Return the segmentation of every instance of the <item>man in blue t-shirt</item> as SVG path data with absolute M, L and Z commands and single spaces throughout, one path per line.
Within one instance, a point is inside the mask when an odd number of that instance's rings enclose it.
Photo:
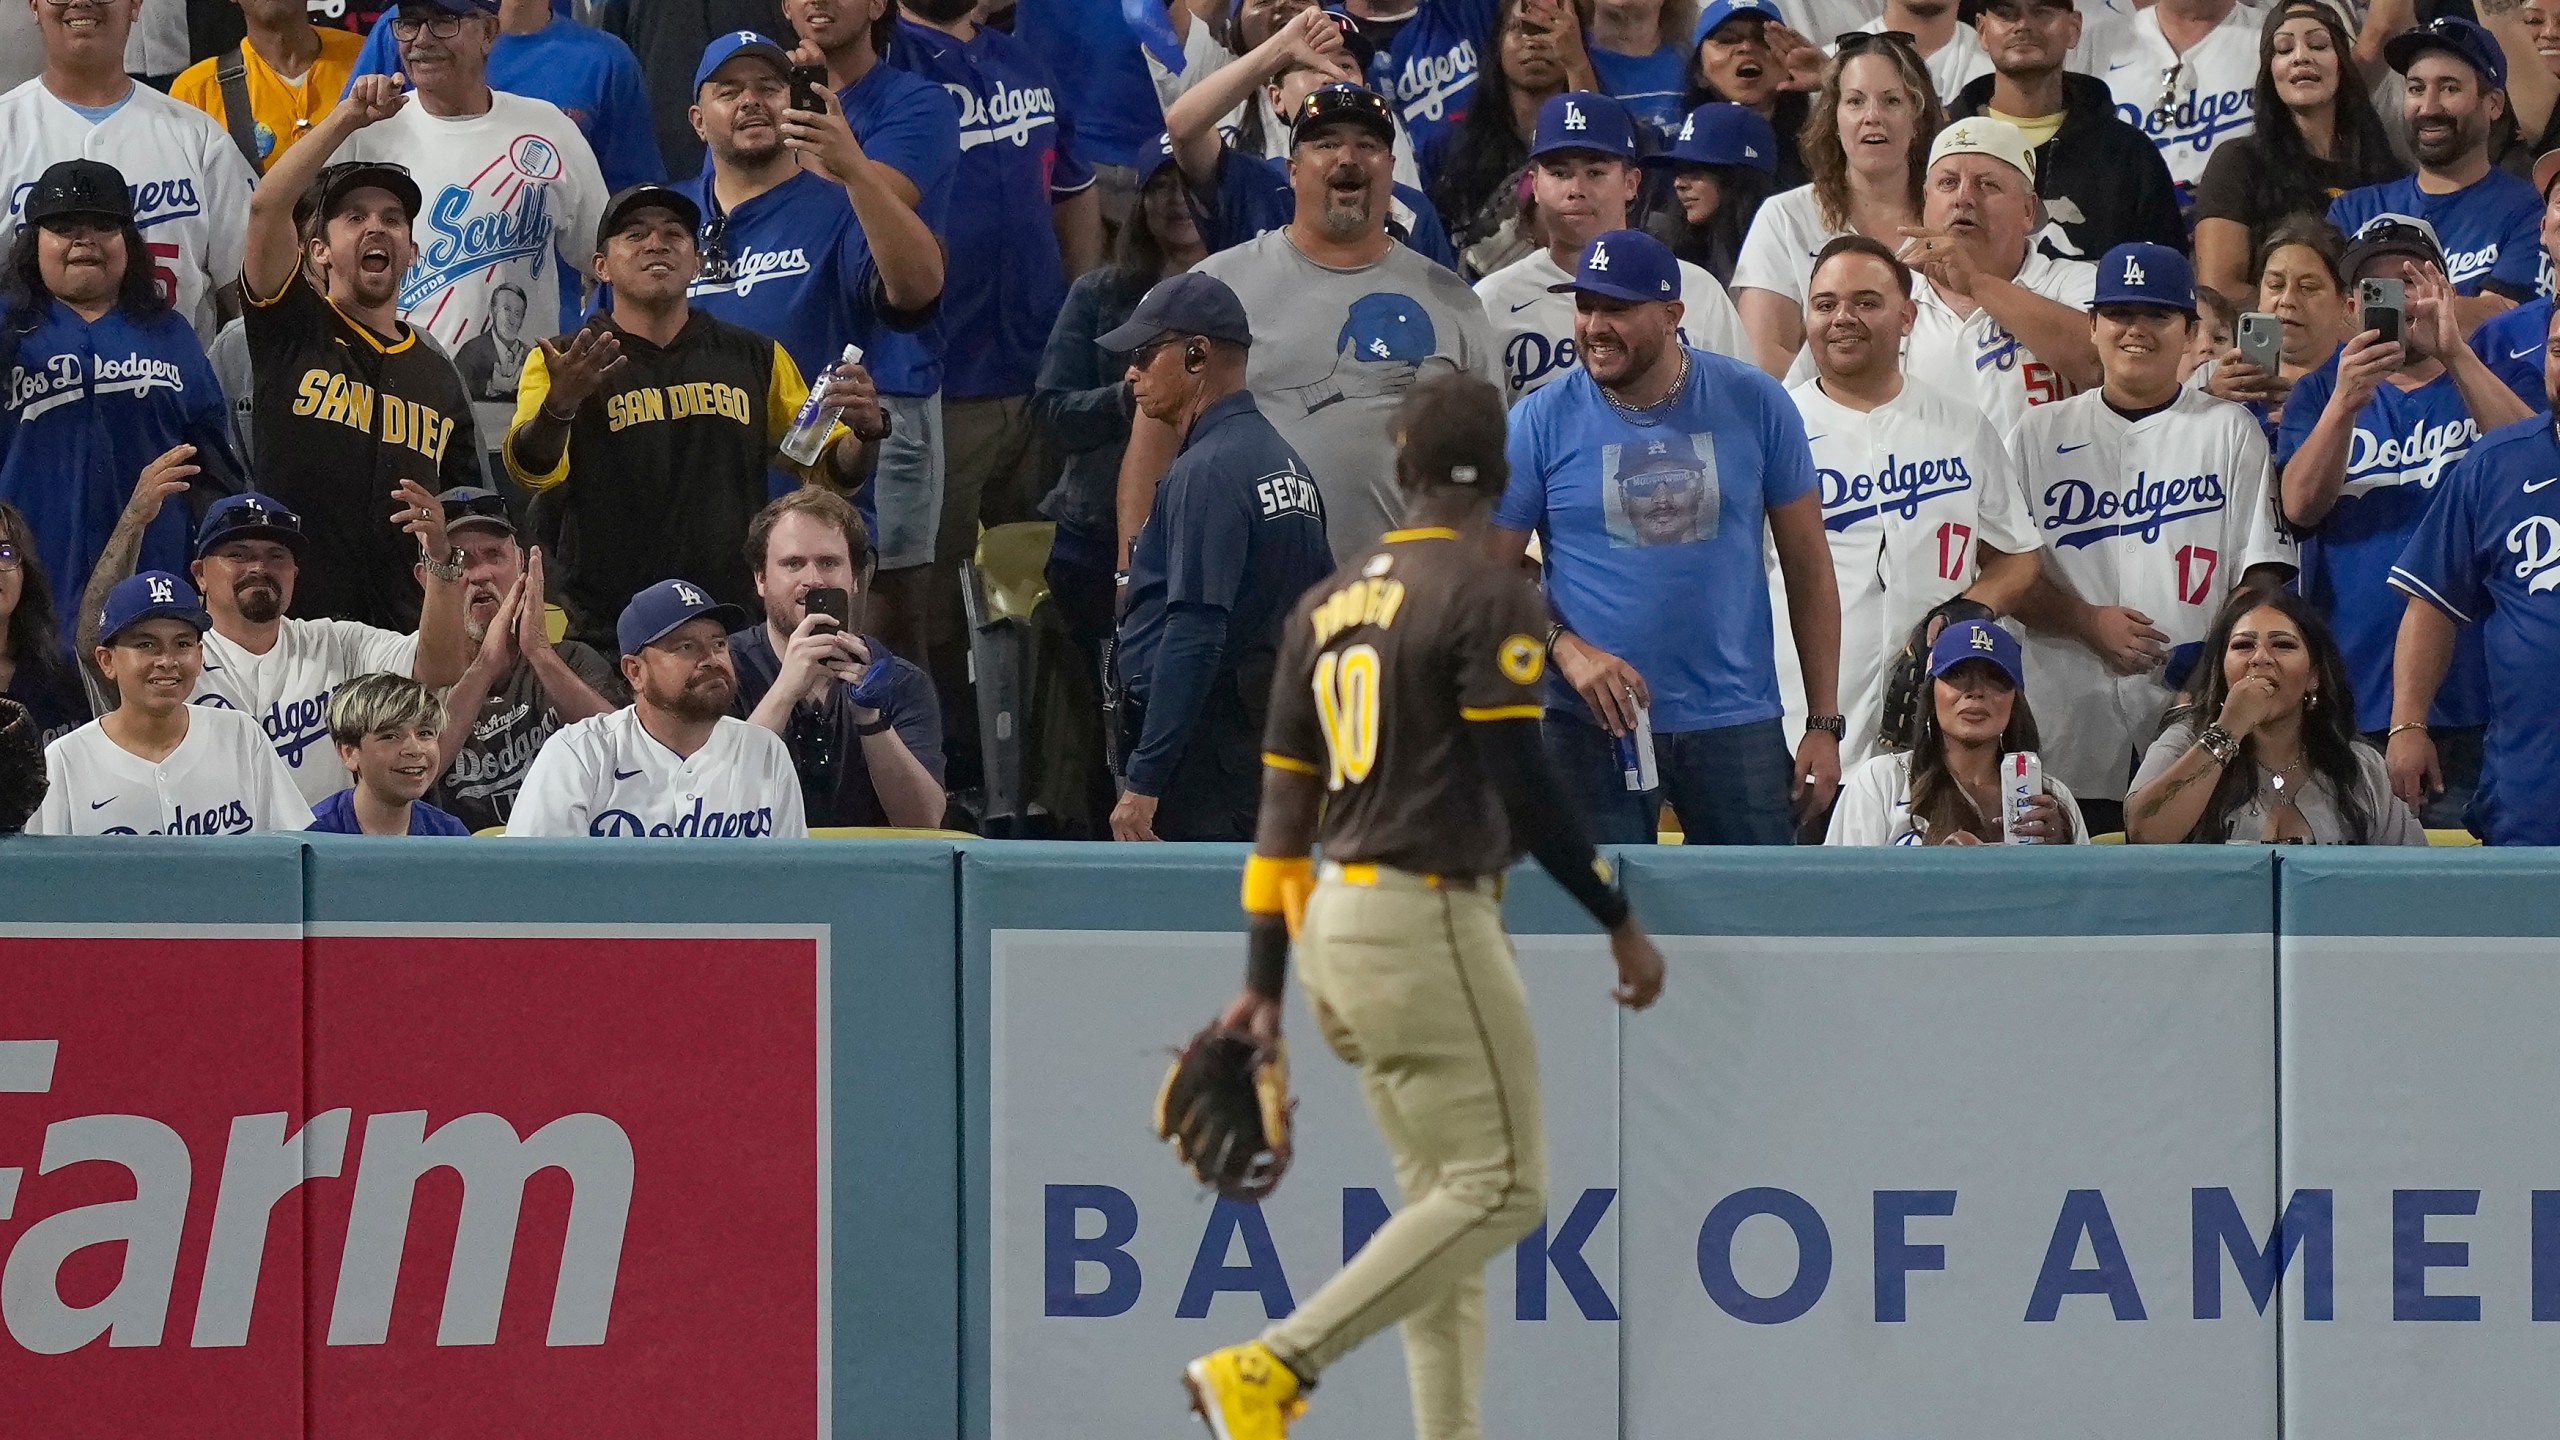
M 2541 206 L 2530 183 L 2491 165 L 2489 149 L 2499 118 L 2509 111 L 2504 58 L 2496 40 L 2471 20 L 2449 15 L 2395 37 L 2384 47 L 2387 59 L 2407 80 L 2403 103 L 2420 169 L 2413 175 L 2349 191 L 2331 203 L 2328 218 L 2345 234 L 2353 235 L 2378 215 L 2395 213 L 2427 220 L 2440 238 L 2445 272 L 2462 298 L 2456 309 L 2465 334 L 2489 317 L 2536 294 L 2542 263 L 2536 227 Z
M 1840 614 L 1831 554 L 1801 413 L 1779 385 L 1755 366 L 1678 344 L 1680 270 L 1669 249 L 1645 233 L 1618 229 L 1592 239 L 1571 281 L 1580 369 L 1523 398 L 1511 413 L 1510 482 L 1493 520 L 1514 556 L 1534 529 L 1543 539 L 1554 664 L 1545 723 L 1549 744 L 1602 843 L 1650 843 L 1665 794 L 1692 842 L 1788 844 L 1801 824 L 1822 817 L 1838 788 L 1841 718 L 1836 693 Z M 1784 745 L 1768 586 L 1761 560 L 1764 534 L 1776 543 L 1810 708 L 1805 739 L 1792 764 Z M 1661 785 L 1637 789 L 1625 737 L 1649 731 Z
M 1245 309 L 1234 291 L 1214 277 L 1194 270 L 1158 282 L 1124 324 L 1099 338 L 1104 351 L 1127 358 L 1134 408 L 1175 430 L 1181 448 L 1158 488 L 1153 507 L 1132 545 L 1126 607 L 1110 677 L 1116 718 L 1113 750 L 1123 787 L 1110 824 L 1115 840 L 1248 840 L 1254 837 L 1261 782 L 1261 744 L 1283 621 L 1302 593 L 1333 571 L 1321 498 L 1304 462 L 1261 411 L 1245 381 L 1252 336 Z
M 615 36 L 555 14 L 548 0 L 500 0 L 498 35 L 487 58 L 486 83 L 493 89 L 550 101 L 569 116 L 594 151 L 608 194 L 636 184 L 661 182 L 667 173 L 651 128 L 650 110 L 640 65 L 629 47 Z M 370 31 L 348 81 L 369 74 L 395 74 L 401 70 L 399 50 L 387 17 Z
M 1498 63 L 1497 0 L 1420 0 L 1416 5 L 1397 0 L 1346 0 L 1329 8 L 1353 18 L 1352 45 L 1365 55 L 1369 85 L 1389 100 L 1418 157 L 1442 155 L 1465 117 L 1484 66 Z
M 2470 343 L 2473 352 L 2533 409 L 2548 409 L 2544 380 L 2544 341 L 2553 307 L 2552 295 L 2555 256 L 2560 256 L 2560 210 L 2551 203 L 2555 183 L 2560 181 L 2560 149 L 2537 159 L 2533 174 L 2534 186 L 2544 202 L 2540 215 L 2541 294 L 2488 320 L 2473 331 Z
M 2346 662 L 2359 729 L 2380 749 L 2394 709 L 2393 658 L 2403 606 L 2389 588 L 2390 569 L 2435 498 L 2443 475 L 2480 434 L 2527 414 L 2527 407 L 2461 342 L 2435 236 L 2423 220 L 2387 214 L 2369 221 L 2345 255 L 2350 286 L 2366 278 L 2402 278 L 2408 298 L 2403 343 L 2389 343 L 2367 330 L 2295 385 L 2285 406 L 2276 451 L 2283 519 L 2302 538 L 2299 590 L 2327 615 Z M 2456 825 L 2478 779 L 2487 682 L 2479 646 L 2474 639 L 2457 648 L 2449 682 L 2435 692 L 2431 718 L 2444 753 L 2445 793 L 2419 812 L 2429 825 Z
M 2459 635 L 2481 641 L 2490 665 L 2486 761 L 2470 824 L 2490 845 L 2560 845 L 2560 647 L 2560 441 L 2546 416 L 2532 416 L 2489 434 L 2444 477 L 2439 495 L 2390 572 L 2390 583 L 2408 596 L 2398 636 L 2397 700 L 2391 713 L 2389 767 L 2395 790 L 2414 804 L 2448 781 L 2428 719 L 2435 690 L 2456 658 Z M 2546 362 L 2546 397 L 2560 390 L 2560 357 Z

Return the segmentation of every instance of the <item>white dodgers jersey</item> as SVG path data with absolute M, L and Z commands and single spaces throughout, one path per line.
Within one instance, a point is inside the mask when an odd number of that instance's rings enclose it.
M 757 837 L 802 838 L 808 834 L 799 777 L 784 742 L 770 730 L 730 716 L 719 720 L 710 739 L 690 757 L 679 757 L 644 729 L 637 706 L 577 721 L 552 735 L 527 771 L 506 828 L 509 836 Z
M 335 689 L 357 675 L 378 672 L 412 674 L 417 638 L 345 620 L 282 619 L 276 643 L 261 656 L 214 632 L 204 634 L 204 666 L 191 702 L 197 706 L 234 710 L 257 722 L 308 804 L 315 804 L 353 783 L 328 734 L 328 708 Z
M 94 122 L 53 95 L 38 77 L 0 96 L 0 185 L 7 203 L 6 234 L 17 234 L 32 185 L 50 164 L 78 157 L 113 165 L 125 178 L 148 255 L 127 262 L 148 265 L 161 292 L 193 324 L 201 341 L 210 342 L 218 330 L 213 292 L 239 276 L 245 250 L 250 196 L 257 179 L 228 135 L 207 114 L 138 82 L 108 118 Z
M 1829 398 L 1814 379 L 1788 390 L 1803 416 L 1816 471 L 1842 614 L 1838 692 L 1847 727 L 1840 749 L 1844 770 L 1876 753 L 1887 669 L 1913 625 L 1939 604 L 1964 593 L 1978 573 L 1981 546 L 2011 554 L 2033 554 L 2040 543 L 2011 455 L 1980 414 L 1944 392 L 1910 379 L 1896 398 L 1870 411 L 1858 411 Z M 1807 712 L 1783 583 L 1772 548 L 1769 558 L 1777 659 L 1791 737 L 1800 732 Z
M 2044 576 L 2092 606 L 2125 606 L 2146 615 L 2173 648 L 2199 641 L 2245 572 L 2261 564 L 2296 565 L 2296 545 L 2276 516 L 2267 442 L 2255 419 L 2243 407 L 2183 389 L 2168 409 L 2129 423 L 2093 392 L 2032 411 L 2015 436 L 2014 451 L 2042 543 Z M 2044 740 L 2044 769 L 2085 798 L 2119 799 L 2126 795 L 2133 752 L 2150 742 L 2173 695 L 2158 671 L 2121 677 L 2078 640 L 2031 632 L 2024 644 L 2027 690 Z
M 1982 308 L 1959 316 L 1923 276 L 1914 273 L 1915 324 L 1903 347 L 1904 374 L 1923 378 L 1976 407 L 2002 436 L 2012 435 L 2030 407 L 2052 403 L 2072 394 L 2072 383 L 2041 361 Z M 2096 266 L 2086 261 L 2056 260 L 2031 248 L 2012 283 L 2076 310 L 2086 310 L 2095 292 Z
M 1482 278 L 1475 287 L 1502 353 L 1506 402 L 1511 403 L 1575 369 L 1580 363 L 1574 335 L 1575 303 L 1572 295 L 1551 293 L 1549 288 L 1572 279 L 1543 248 Z M 1752 363 L 1753 358 L 1735 307 L 1724 287 L 1707 270 L 1681 261 L 1683 314 L 1676 334 L 1682 344 Z
M 121 748 L 95 720 L 53 742 L 46 750 L 48 794 L 28 828 L 31 833 L 61 835 L 220 835 L 308 829 L 312 805 L 300 795 L 257 725 L 239 713 L 190 707 L 187 733 L 171 754 L 156 763 Z

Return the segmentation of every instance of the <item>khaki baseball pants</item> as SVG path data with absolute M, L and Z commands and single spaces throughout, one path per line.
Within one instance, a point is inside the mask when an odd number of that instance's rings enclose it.
M 1277 1355 L 1308 1380 L 1389 1323 L 1402 1322 L 1418 1440 L 1478 1440 L 1483 1361 L 1485 1264 L 1532 1230 L 1544 1212 L 1546 1179 L 1540 1093 L 1526 998 L 1500 918 L 1497 881 L 1441 885 L 1389 867 L 1326 865 L 1296 942 L 1299 971 L 1319 1027 L 1337 1056 L 1358 1068 L 1369 1108 L 1394 1158 L 1403 1205 L 1341 1272 L 1262 1337 Z

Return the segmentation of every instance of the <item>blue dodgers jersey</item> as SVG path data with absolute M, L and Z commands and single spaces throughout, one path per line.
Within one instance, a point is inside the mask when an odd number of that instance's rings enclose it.
M 2482 787 L 2472 817 L 2491 845 L 2560 845 L 2560 727 L 2551 722 L 2560 712 L 2560 446 L 2547 416 L 2536 415 L 2491 433 L 2445 475 L 2436 504 L 2429 509 L 2391 572 L 2392 583 L 2440 608 L 2462 625 L 2459 634 L 2481 640 L 2491 674 Z
M 1237 246 L 1292 222 L 1297 205 L 1284 158 L 1250 156 L 1229 148 L 1221 153 L 1216 186 L 1204 205 L 1195 194 L 1194 211 L 1204 244 L 1211 254 Z M 1415 189 L 1398 183 L 1394 186 L 1390 218 L 1408 247 L 1451 270 L 1458 268 L 1454 247 L 1431 200 Z
M 2469 345 L 2486 367 L 2535 410 L 2551 410 L 2544 363 L 2546 342 L 2553 308 L 2553 301 L 2546 296 L 2535 298 L 2490 318 L 2473 332 Z
M 1687 53 L 1679 46 L 1665 46 L 1649 55 L 1634 56 L 1592 47 L 1587 52 L 1601 91 L 1619 100 L 1639 122 L 1653 129 L 1651 139 L 1640 141 L 1640 148 L 1654 152 L 1679 132 L 1687 114 L 1681 104 L 1685 94 Z
M 189 321 L 174 309 L 138 321 L 117 309 L 90 323 L 48 296 L 32 330 L 10 336 L 15 351 L 0 404 L 0 496 L 24 513 L 54 594 L 66 652 L 73 642 L 80 613 L 79 598 L 142 470 L 161 453 L 180 443 L 196 445 L 201 486 L 236 490 L 240 467 L 231 454 L 228 403 Z M 167 503 L 145 532 L 135 569 L 184 573 L 189 555 L 189 506 Z
M 1121 0 L 1042 0 L 1017 9 L 1013 32 L 1055 75 L 1075 77 L 1075 129 L 1086 163 L 1133 167 L 1152 150 L 1157 135 L 1165 129 L 1161 107 L 1139 40 L 1124 17 Z M 1146 0 L 1161 12 L 1159 0 Z
M 542 30 L 526 34 L 499 34 L 487 60 L 486 81 L 492 89 L 547 100 L 568 115 L 592 148 L 609 193 L 634 184 L 664 181 L 664 163 L 654 136 L 652 114 L 637 58 L 621 39 L 591 27 L 556 17 Z M 388 12 L 368 35 L 349 77 L 398 73 L 401 66 Z
M 1497 0 L 1421 0 L 1415 12 L 1397 28 L 1390 43 L 1370 57 L 1366 76 L 1370 87 L 1390 101 L 1411 138 L 1416 156 L 1444 153 L 1444 132 L 1454 132 L 1465 115 L 1483 65 L 1495 60 Z M 1326 7 L 1338 13 L 1346 13 L 1339 4 Z
M 690 302 L 709 313 L 776 339 L 807 378 L 836 362 L 847 342 L 862 345 L 876 384 L 884 394 L 930 395 L 934 376 L 903 368 L 885 374 L 874 354 L 916 358 L 913 346 L 901 353 L 882 343 L 892 332 L 878 308 L 877 266 L 845 191 L 820 175 L 804 171 L 733 209 L 718 213 L 707 174 L 675 187 L 703 208 L 703 269 L 688 291 Z
M 885 61 L 874 65 L 861 80 L 837 93 L 850 125 L 868 156 L 902 172 L 919 190 L 917 214 L 938 238 L 944 236 L 960 156 L 958 107 L 945 88 Z M 909 331 L 885 330 L 864 360 L 882 394 L 916 397 L 930 396 L 942 387 L 945 342 L 938 318 Z M 822 351 L 830 363 L 842 351 L 840 345 Z M 793 357 L 810 373 L 797 348 Z
M 2530 182 L 2493 167 L 2483 179 L 2450 194 L 2429 194 L 2421 189 L 2414 175 L 2351 190 L 2332 201 L 2327 217 L 2348 237 L 2376 214 L 2395 213 L 2426 219 L 2434 228 L 2446 252 L 2446 272 L 2459 294 L 2475 295 L 2493 278 L 2520 295 L 2535 294 L 2541 285 L 2542 249 L 2538 232 L 2542 206 Z
M 2471 448 L 2478 431 L 2449 373 L 2409 392 L 2385 381 L 2357 417 L 2349 452 L 2345 486 L 2329 515 L 2303 537 L 2297 589 L 2327 615 L 2346 662 L 2357 708 L 2356 726 L 2367 733 L 2388 728 L 2393 690 L 2393 658 L 2406 601 L 2390 587 L 2390 570 L 2439 491 L 2445 472 Z M 2476 635 L 2457 641 L 2454 663 L 2429 715 L 2439 726 L 2477 726 L 2486 716 L 2487 675 Z M 2285 407 L 2276 453 L 2278 475 L 2308 437 L 2336 387 L 2336 355 L 2297 382 Z
M 1763 544 L 1766 511 L 1813 492 L 1817 481 L 1800 413 L 1778 383 L 1753 365 L 1693 349 L 1688 384 L 1657 426 L 1634 425 L 1608 403 L 1587 371 L 1579 370 L 1523 398 L 1511 411 L 1508 487 L 1496 510 L 1496 524 L 1543 535 L 1546 589 L 1556 616 L 1589 642 L 1629 662 L 1648 682 L 1656 731 L 1693 731 L 1773 719 L 1781 714 Z M 1547 705 L 1589 719 L 1589 709 L 1560 675 L 1550 675 Z
M 971 343 L 946 351 L 942 390 L 953 399 L 1025 394 L 1032 389 L 1042 351 L 1064 298 L 1067 281 L 1054 230 L 1053 201 L 1092 184 L 1092 173 L 1078 153 L 1071 111 L 1049 70 L 1028 47 L 1004 32 L 981 26 L 968 42 L 902 18 L 889 60 L 946 89 L 958 106 L 959 163 L 945 228 L 948 282 L 939 315 L 944 334 L 971 336 Z

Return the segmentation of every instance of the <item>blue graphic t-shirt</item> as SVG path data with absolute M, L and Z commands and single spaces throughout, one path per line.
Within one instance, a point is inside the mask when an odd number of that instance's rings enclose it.
M 1067 281 L 1054 227 L 1053 202 L 1090 185 L 1093 177 L 1076 144 L 1071 108 L 1045 62 L 1014 36 L 983 26 L 967 41 L 902 18 L 889 61 L 945 88 L 958 106 L 959 163 L 944 231 L 950 284 L 939 316 L 945 334 L 971 337 L 945 354 L 943 392 L 954 399 L 1025 394 L 1032 388 L 1048 333 L 1063 302 Z
M 493 89 L 548 100 L 567 114 L 591 146 L 608 190 L 664 180 L 664 163 L 654 137 L 652 117 L 638 61 L 627 45 L 613 34 L 556 17 L 541 30 L 525 34 L 499 33 L 487 59 L 486 82 Z M 399 50 L 387 15 L 368 35 L 349 77 L 400 72 Z
M 2490 318 L 2474 331 L 2469 345 L 2489 369 L 2533 409 L 2546 412 L 2551 408 L 2545 374 L 2546 342 L 2554 304 L 2548 296 L 2532 299 Z
M 1204 245 L 1212 254 L 1245 243 L 1260 235 L 1287 226 L 1294 219 L 1296 203 L 1285 159 L 1245 155 L 1230 148 L 1222 152 L 1215 189 L 1206 197 L 1195 197 L 1194 211 Z M 1409 248 L 1454 271 L 1458 266 L 1454 247 L 1432 202 L 1420 192 L 1399 183 L 1392 188 L 1390 225 Z
M 1454 132 L 1466 114 L 1482 66 L 1494 59 L 1497 0 L 1420 0 L 1416 11 L 1397 27 L 1390 42 L 1371 57 L 1367 69 L 1367 83 L 1393 105 L 1411 138 L 1416 156 L 1444 154 L 1443 132 Z M 1344 14 L 1340 5 L 1326 7 Z
M 2394 651 L 2406 601 L 2390 584 L 2391 568 L 2435 498 L 2445 472 L 2470 449 L 2477 429 L 2449 373 L 2411 391 L 2385 381 L 2357 417 L 2342 491 L 2328 515 L 2302 538 L 2298 590 L 2326 613 L 2345 658 L 2361 731 L 2382 731 L 2390 724 Z M 2476 633 L 2458 640 L 2452 667 L 2429 715 L 2432 725 L 2477 726 L 2485 720 L 2487 677 Z M 2298 381 L 2286 403 L 2276 454 L 2278 475 L 2309 436 L 2337 385 L 2337 356 Z
M 2476 295 L 2493 279 L 2512 297 L 2535 295 L 2541 283 L 2543 254 L 2538 233 L 2542 206 L 2530 182 L 2494 167 L 2480 180 L 2457 191 L 2435 195 L 2422 190 L 2415 174 L 2349 191 L 2332 202 L 2327 218 L 2350 238 L 2362 224 L 2379 214 L 2396 213 L 2425 219 L 2433 226 L 2446 252 L 2446 274 L 2459 294 Z
M 2437 501 L 2420 522 L 2391 574 L 2391 583 L 2444 611 L 2461 625 L 2460 635 L 2478 639 L 2489 663 L 2488 723 L 2481 790 L 2472 814 L 2491 845 L 2560 845 L 2560 727 L 2551 722 L 2560 712 L 2560 446 L 2548 416 L 2536 415 L 2493 432 L 2444 475 Z
M 1618 413 L 1583 369 L 1526 396 L 1511 410 L 1510 483 L 1496 509 L 1495 524 L 1542 534 L 1547 595 L 1557 617 L 1593 644 L 1629 662 L 1648 683 L 1653 729 L 1675 733 L 1775 719 L 1781 712 L 1763 548 L 1766 511 L 1813 491 L 1816 478 L 1800 412 L 1777 382 L 1754 366 L 1694 349 L 1687 384 L 1656 425 L 1638 425 Z M 1572 688 L 1551 675 L 1547 704 L 1589 720 L 1588 708 Z
M 1686 116 L 1681 103 L 1685 92 L 1687 52 L 1680 46 L 1665 46 L 1648 55 L 1629 55 L 1594 47 L 1587 51 L 1601 91 L 1619 100 L 1638 121 L 1652 128 L 1654 135 L 1640 146 L 1650 152 L 1677 134 Z

